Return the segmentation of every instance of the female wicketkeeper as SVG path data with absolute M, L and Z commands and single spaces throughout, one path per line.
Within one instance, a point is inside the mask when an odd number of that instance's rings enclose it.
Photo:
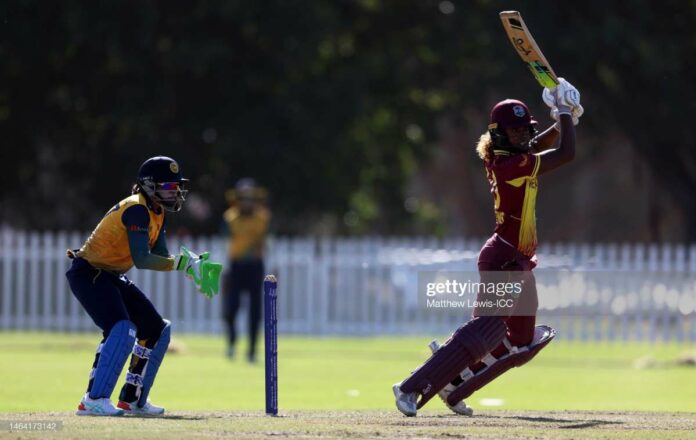
M 91 371 L 87 390 L 78 407 L 77 415 L 113 416 L 129 414 L 162 415 L 165 409 L 149 402 L 148 396 L 170 341 L 171 323 L 161 317 L 150 300 L 124 274 L 133 267 L 161 271 L 181 270 L 195 282 L 199 291 L 210 298 L 218 292 L 222 265 L 208 261 L 208 254 L 196 255 L 184 248 L 179 255 L 170 255 L 167 249 L 165 227 L 165 211 L 175 212 L 181 209 L 187 191 L 183 188 L 188 179 L 183 178 L 176 160 L 160 155 L 149 159 L 142 164 L 131 195 L 118 203 L 105 215 L 80 250 L 68 250 L 68 256 L 74 260 L 66 275 L 73 293 L 86 311 L 103 333 Z M 110 397 L 128 356 L 132 351 L 132 358 L 117 407 L 113 406 Z

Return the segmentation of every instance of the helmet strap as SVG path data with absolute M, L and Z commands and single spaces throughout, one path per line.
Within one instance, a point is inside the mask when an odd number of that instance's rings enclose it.
M 508 138 L 503 129 L 499 128 L 497 123 L 491 123 L 488 127 L 493 146 L 496 148 L 508 151 L 516 154 L 529 152 L 529 144 L 522 146 L 515 146 L 510 143 Z M 533 125 L 529 125 L 530 135 L 530 142 L 538 132 Z

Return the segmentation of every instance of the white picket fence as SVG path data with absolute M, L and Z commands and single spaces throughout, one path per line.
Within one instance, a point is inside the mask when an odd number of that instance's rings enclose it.
M 279 330 L 281 334 L 328 335 L 391 335 L 416 334 L 445 335 L 469 318 L 470 310 L 437 311 L 423 307 L 418 285 L 419 272 L 456 271 L 464 276 L 476 276 L 476 257 L 483 240 L 411 238 L 398 239 L 371 237 L 358 239 L 330 238 L 277 238 L 270 241 L 266 269 L 278 276 Z M 541 247 L 538 253 L 541 265 L 535 271 L 540 299 L 539 322 L 546 322 L 557 328 L 561 338 L 583 340 L 667 340 L 696 342 L 696 245 L 589 244 L 560 243 Z M 71 293 L 64 275 L 71 261 L 65 257 L 65 249 L 79 247 L 88 234 L 63 232 L 26 232 L 3 229 L 0 235 L 0 330 L 92 331 L 95 327 Z M 220 296 L 210 300 L 195 292 L 191 283 L 180 274 L 133 270 L 128 275 L 152 300 L 162 315 L 170 319 L 178 332 L 219 333 L 223 331 Z M 194 250 L 210 250 L 213 259 L 225 261 L 226 242 L 220 238 L 198 237 L 181 240 L 169 236 L 170 250 L 187 243 Z M 245 329 L 243 311 L 239 328 Z

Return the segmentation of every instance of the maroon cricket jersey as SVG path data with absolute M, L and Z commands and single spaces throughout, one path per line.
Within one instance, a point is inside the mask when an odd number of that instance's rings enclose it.
M 496 223 L 495 232 L 506 241 L 516 247 L 524 255 L 531 256 L 535 253 L 537 242 L 535 208 L 538 184 L 537 175 L 542 157 L 531 154 L 515 154 L 502 150 L 494 150 L 494 156 L 491 162 L 486 163 L 487 177 L 491 186 L 491 191 L 494 197 L 494 204 Z

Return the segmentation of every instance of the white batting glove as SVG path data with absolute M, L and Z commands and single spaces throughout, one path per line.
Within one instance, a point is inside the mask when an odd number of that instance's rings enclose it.
M 542 99 L 545 104 L 551 109 L 556 108 L 556 99 L 553 93 L 549 88 L 545 87 L 543 90 L 542 95 Z M 553 90 L 555 91 L 555 87 Z
M 542 98 L 546 105 L 552 108 L 555 107 L 561 107 L 566 106 L 572 108 L 580 105 L 580 94 L 577 88 L 563 78 L 559 77 L 559 85 L 553 89 L 544 88 L 542 94 Z
M 571 114 L 574 125 L 578 125 L 579 119 L 584 113 L 584 109 L 581 104 L 571 109 Z M 554 121 L 558 122 L 560 121 L 559 116 L 559 112 L 558 108 L 554 106 L 550 112 L 550 116 Z
M 584 114 L 584 109 L 580 103 L 580 93 L 573 85 L 563 78 L 558 77 L 559 82 L 558 86 L 552 89 L 544 88 L 542 95 L 542 99 L 546 105 L 551 108 L 550 115 L 553 120 L 559 122 L 559 115 L 565 113 L 571 115 L 575 126 L 579 123 L 579 118 Z M 559 123 L 553 126 L 558 127 Z

